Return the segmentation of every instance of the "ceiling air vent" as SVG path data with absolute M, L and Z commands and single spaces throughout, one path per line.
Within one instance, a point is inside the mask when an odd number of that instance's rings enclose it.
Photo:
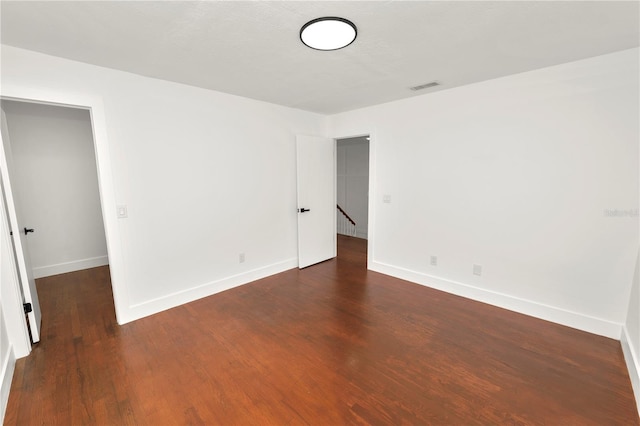
M 432 82 L 424 84 L 411 87 L 410 86 L 410 90 L 415 91 L 417 91 L 433 87 L 441 85 L 440 84 L 440 83 L 435 81 L 433 82 Z

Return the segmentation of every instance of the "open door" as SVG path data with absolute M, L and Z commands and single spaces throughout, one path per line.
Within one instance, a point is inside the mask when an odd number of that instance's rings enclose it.
M 304 136 L 299 135 L 296 139 L 297 155 L 297 189 L 298 211 L 298 246 L 299 268 L 303 268 L 335 257 L 337 252 L 336 245 L 336 226 L 335 141 L 327 138 Z
M 20 222 L 18 209 L 12 189 L 10 177 L 11 165 L 11 150 L 5 113 L 1 111 L 0 163 L 1 181 L 4 191 L 6 207 L 16 256 L 17 267 L 21 284 L 25 306 L 29 322 L 32 340 L 34 343 L 40 340 L 41 311 L 27 246 L 27 234 L 34 231 L 24 227 Z

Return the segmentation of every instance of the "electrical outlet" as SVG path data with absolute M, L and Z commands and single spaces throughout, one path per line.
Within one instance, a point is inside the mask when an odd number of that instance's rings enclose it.
M 438 262 L 438 260 L 437 256 L 432 256 L 434 255 L 430 256 L 430 265 L 433 266 L 437 266 Z
M 383 197 L 383 203 L 391 203 L 391 195 L 387 194 L 384 194 Z
M 477 264 L 473 264 L 473 275 L 480 276 L 482 275 L 482 266 Z
M 239 256 L 239 263 L 244 263 L 245 261 L 245 253 L 240 253 Z

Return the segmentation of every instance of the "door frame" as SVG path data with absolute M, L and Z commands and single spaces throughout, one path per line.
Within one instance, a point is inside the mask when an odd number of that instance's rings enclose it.
M 375 211 L 374 207 L 376 190 L 375 185 L 376 180 L 375 177 L 376 173 L 375 164 L 376 164 L 375 157 L 376 149 L 374 131 L 366 132 L 336 136 L 332 137 L 336 142 L 337 147 L 337 140 L 369 136 L 369 171 L 368 194 L 368 207 L 367 245 L 367 269 L 370 269 L 374 261 L 375 217 Z M 337 164 L 334 168 L 336 174 L 335 178 L 336 186 L 337 184 Z M 336 188 L 336 195 L 337 193 L 337 187 Z
M 6 84 L 0 88 L 0 99 L 80 109 L 89 111 L 92 128 L 95 157 L 98 175 L 98 185 L 100 201 L 106 240 L 115 310 L 117 322 L 123 325 L 128 319 L 126 314 L 129 304 L 128 295 L 124 278 L 124 259 L 121 241 L 118 230 L 115 187 L 112 172 L 112 166 L 107 135 L 106 118 L 102 97 L 79 94 L 58 92 L 45 89 Z

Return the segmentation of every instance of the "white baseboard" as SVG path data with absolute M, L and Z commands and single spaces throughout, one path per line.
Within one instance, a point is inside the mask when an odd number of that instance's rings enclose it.
M 621 344 L 624 356 L 631 382 L 639 415 L 640 417 L 640 354 L 636 353 L 630 341 L 630 337 L 626 326 L 624 326 L 621 337 Z
M 366 239 L 368 238 L 368 232 L 366 231 L 358 231 L 357 230 L 356 235 L 357 238 Z
M 148 301 L 130 306 L 126 318 L 119 319 L 121 325 L 122 324 L 133 321 L 157 313 L 236 287 L 291 269 L 298 267 L 298 258 L 292 258 L 287 260 L 251 270 L 235 275 L 201 285 L 182 291 Z
M 362 239 L 368 239 L 368 237 L 367 232 L 361 232 L 357 231 L 355 237 L 354 235 L 338 232 L 337 233 L 337 234 L 346 236 L 351 237 Z
M 35 279 L 71 272 L 97 267 L 107 265 L 109 265 L 108 256 L 99 256 L 80 260 L 33 268 L 34 277 Z
M 2 370 L 0 372 L 1 383 L 0 384 L 0 424 L 4 424 L 4 419 L 10 391 L 16 361 L 11 344 L 8 350 L 8 355 L 2 366 Z
M 622 332 L 622 324 L 601 319 L 524 299 L 480 288 L 470 285 L 437 277 L 422 273 L 374 261 L 370 265 L 371 270 L 426 286 L 509 310 L 595 334 L 619 340 Z

